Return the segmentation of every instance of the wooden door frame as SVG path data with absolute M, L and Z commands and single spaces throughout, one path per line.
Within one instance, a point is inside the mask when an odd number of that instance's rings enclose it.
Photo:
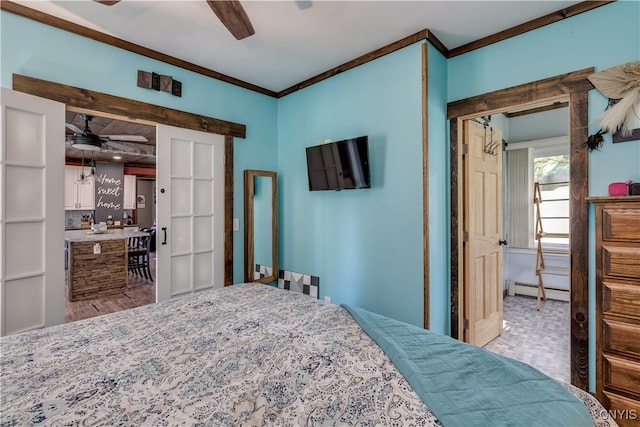
M 246 138 L 246 126 L 244 125 L 151 104 L 107 94 L 17 74 L 13 74 L 13 90 L 23 92 L 64 103 L 69 110 L 109 117 L 116 119 L 137 122 L 150 125 L 163 124 L 210 133 L 225 135 L 225 152 L 224 229 L 224 286 L 233 285 L 233 217 L 234 137 Z
M 588 227 L 588 151 L 584 144 L 588 136 L 588 93 L 593 87 L 586 77 L 594 73 L 594 67 L 585 69 L 448 103 L 447 108 L 447 117 L 450 121 L 450 180 L 451 202 L 451 335 L 455 338 L 461 337 L 462 319 L 460 283 L 463 271 L 462 260 L 461 228 L 462 200 L 460 175 L 461 163 L 462 120 L 502 112 L 517 107 L 531 105 L 553 100 L 569 100 L 570 203 L 570 272 L 571 276 L 570 309 L 571 334 L 570 357 L 571 383 L 584 390 L 589 389 L 589 353 Z

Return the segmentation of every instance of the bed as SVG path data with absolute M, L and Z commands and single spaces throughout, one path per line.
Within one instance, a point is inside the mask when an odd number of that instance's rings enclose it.
M 303 426 L 338 425 L 456 426 L 456 414 L 466 403 L 467 384 L 422 375 L 428 362 L 411 360 L 409 355 L 388 342 L 406 331 L 416 350 L 426 346 L 412 337 L 419 336 L 437 340 L 426 347 L 443 348 L 441 364 L 447 365 L 452 359 L 473 368 L 478 351 L 492 358 L 501 356 L 353 307 L 335 306 L 305 295 L 265 285 L 247 283 L 199 293 L 122 312 L 1 338 L 0 346 L 1 425 L 212 425 L 216 426 L 259 425 Z M 476 425 L 549 425 L 572 425 L 565 412 L 557 413 L 548 396 L 542 396 L 533 411 L 551 412 L 546 417 L 528 417 L 525 406 L 510 411 L 492 402 L 474 415 L 478 408 L 469 408 Z M 598 402 L 587 393 L 543 376 L 535 380 L 558 385 L 563 398 L 590 418 L 585 425 L 614 426 Z M 429 395 L 446 396 L 446 403 L 434 401 L 435 411 L 422 400 Z M 485 372 L 481 375 L 503 378 L 503 368 L 494 373 Z M 463 352 L 456 356 L 443 346 L 451 345 Z M 494 385 L 484 384 L 491 397 Z M 526 398 L 537 401 L 534 391 Z M 417 365 L 417 374 L 406 373 Z M 507 388 L 509 395 L 518 394 Z

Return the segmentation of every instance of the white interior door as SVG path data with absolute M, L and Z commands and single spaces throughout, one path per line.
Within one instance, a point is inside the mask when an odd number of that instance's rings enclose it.
M 180 295 L 208 288 L 223 287 L 224 249 L 224 136 L 162 125 L 157 125 L 157 232 L 158 237 L 157 254 L 157 302 Z
M 0 295 L 0 332 L 3 336 L 41 327 L 64 323 L 64 167 L 65 109 L 64 104 L 0 87 L 1 100 L 0 137 L 1 141 L 0 158 L 0 271 L 1 286 Z

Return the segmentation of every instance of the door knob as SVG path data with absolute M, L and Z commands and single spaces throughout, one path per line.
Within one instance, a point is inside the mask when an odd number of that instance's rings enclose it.
M 499 245 L 506 245 L 504 246 L 508 245 L 508 244 L 507 240 L 504 240 L 500 239 L 499 241 Z

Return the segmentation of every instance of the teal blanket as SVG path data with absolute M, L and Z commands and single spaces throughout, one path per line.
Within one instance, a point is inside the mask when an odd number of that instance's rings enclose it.
M 353 306 L 343 305 L 371 338 L 380 346 L 426 404 L 445 427 L 497 426 L 549 427 L 570 427 L 593 426 L 593 421 L 584 403 L 567 390 L 559 383 L 529 365 L 418 327 L 394 320 Z

